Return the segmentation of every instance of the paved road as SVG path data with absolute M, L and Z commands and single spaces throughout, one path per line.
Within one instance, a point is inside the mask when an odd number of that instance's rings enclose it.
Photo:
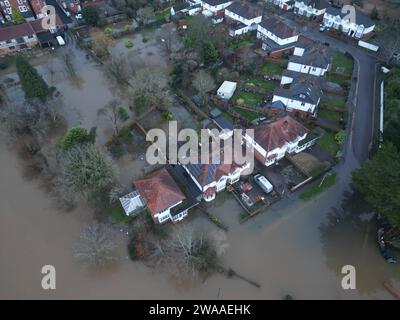
M 330 47 L 338 50 L 342 52 L 347 52 L 351 54 L 356 61 L 354 75 L 358 79 L 352 83 L 351 94 L 353 97 L 353 101 L 356 107 L 354 113 L 350 115 L 350 119 L 348 127 L 348 141 L 346 155 L 351 157 L 350 152 L 352 152 L 356 161 L 361 161 L 367 159 L 370 151 L 373 134 L 375 129 L 374 122 L 375 124 L 374 114 L 379 115 L 377 112 L 376 96 L 380 92 L 375 90 L 376 85 L 375 82 L 378 59 L 364 50 L 353 45 L 331 37 L 314 29 L 298 24 L 292 20 L 287 19 L 289 25 L 296 26 L 305 35 L 313 39 L 318 40 L 323 43 L 329 43 Z M 350 166 L 356 166 L 355 163 Z

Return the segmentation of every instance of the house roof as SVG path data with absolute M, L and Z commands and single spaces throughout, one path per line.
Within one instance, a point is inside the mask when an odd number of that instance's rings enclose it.
M 302 56 L 294 55 L 289 61 L 292 62 L 310 66 L 322 68 L 326 69 L 329 65 L 331 60 L 331 53 L 328 47 L 320 44 L 316 44 L 305 49 L 305 51 Z
M 45 0 L 30 0 L 30 3 L 32 8 L 36 15 L 40 14 L 42 9 L 46 4 Z
M 43 17 L 42 19 L 38 19 L 30 22 L 28 23 L 31 24 L 32 27 L 36 34 L 37 33 L 46 32 L 50 30 L 46 29 L 44 29 L 42 25 Z M 57 13 L 56 14 L 56 27 L 64 26 L 63 25 L 63 21 L 62 23 L 61 19 Z
M 227 3 L 233 1 L 231 0 L 202 0 L 202 2 L 206 3 L 211 6 L 216 6 Z
M 316 77 L 303 74 L 303 75 L 299 77 L 294 79 L 289 89 L 279 89 L 275 90 L 274 95 L 280 96 L 299 101 L 313 104 L 317 104 L 321 96 L 322 96 L 321 81 L 320 77 Z
M 225 9 L 242 17 L 249 20 L 253 19 L 257 17 L 261 16 L 261 12 L 257 10 L 256 9 L 245 2 L 234 2 L 229 6 Z
M 305 5 L 310 6 L 319 10 L 324 9 L 329 7 L 329 5 L 328 1 L 324 0 L 300 0 L 296 2 L 303 2 Z
M 10 8 L 13 7 L 17 8 L 18 9 L 20 5 L 25 5 L 26 9 L 26 11 L 23 11 L 19 10 L 19 11 L 23 18 L 25 18 L 25 19 L 34 17 L 33 13 L 27 0 L 23 0 L 23 3 L 20 4 L 17 0 L 9 0 Z M 12 14 L 10 14 L 6 13 L 4 9 L 3 10 L 5 15 L 12 16 Z M 5 5 L 4 7 L 6 7 Z M 3 8 L 3 5 L 2 6 Z
M 301 78 L 305 76 L 303 73 L 286 69 L 283 73 L 282 76 L 288 77 L 293 79 L 293 82 L 299 81 Z M 319 80 L 319 76 L 314 75 L 310 74 L 307 74 L 307 76 L 310 80 L 313 79 L 317 81 Z
M 301 48 L 306 49 L 317 44 L 318 43 L 314 40 L 305 36 L 300 34 L 296 43 L 296 47 L 297 47 Z
M 228 157 L 224 154 L 224 148 L 218 148 L 210 151 L 208 164 L 202 163 L 201 159 L 201 155 L 198 155 L 199 159 L 194 159 L 184 166 L 190 171 L 192 176 L 196 179 L 201 186 L 204 187 L 209 184 L 220 179 L 224 175 L 228 175 L 235 170 L 238 166 L 234 162 L 234 156 L 232 155 Z
M 0 29 L 0 41 L 5 41 L 25 36 L 30 36 L 35 35 L 35 32 L 32 27 L 31 24 L 27 23 L 22 23 L 24 24 L 15 25 L 7 27 L 1 28 Z
M 153 216 L 158 213 L 167 209 L 175 205 L 186 198 L 172 177 L 166 169 L 162 168 L 151 173 L 141 179 L 134 181 L 134 184 L 137 190 L 144 199 L 150 212 Z
M 228 81 L 224 81 L 220 87 L 218 88 L 218 92 L 221 91 L 226 93 L 230 93 L 236 90 L 237 84 L 236 82 Z
M 292 28 L 285 23 L 281 18 L 274 16 L 269 16 L 260 23 L 260 26 L 266 29 L 275 35 L 282 39 L 284 39 L 292 37 L 299 34 L 295 28 Z
M 262 148 L 268 152 L 274 150 L 283 146 L 287 143 L 293 141 L 309 132 L 301 123 L 295 120 L 287 115 L 274 122 L 257 126 L 254 131 L 254 139 Z
M 358 25 L 362 25 L 366 27 L 370 27 L 374 25 L 375 24 L 369 17 L 359 10 L 360 9 L 355 8 L 355 23 Z M 333 16 L 339 16 L 342 20 L 348 13 L 349 12 L 345 11 L 342 12 L 342 8 L 330 6 L 326 9 L 326 13 L 327 13 Z

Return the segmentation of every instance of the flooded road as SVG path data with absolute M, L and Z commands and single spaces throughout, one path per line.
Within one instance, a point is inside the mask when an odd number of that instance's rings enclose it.
M 262 288 L 256 288 L 241 280 L 227 278 L 221 275 L 214 275 L 202 283 L 197 283 L 185 288 L 179 287 L 164 274 L 152 270 L 139 263 L 134 263 L 127 258 L 125 235 L 117 233 L 115 237 L 120 240 L 119 262 L 115 268 L 94 274 L 87 274 L 72 258 L 72 248 L 81 231 L 92 219 L 92 210 L 84 205 L 69 213 L 59 211 L 51 197 L 42 189 L 37 181 L 28 180 L 22 175 L 23 165 L 12 149 L 6 147 L 4 140 L 0 139 L 0 298 L 79 299 L 261 299 L 281 299 L 289 293 L 296 299 L 392 299 L 381 284 L 387 280 L 400 291 L 400 266 L 387 264 L 379 254 L 375 241 L 375 224 L 361 217 L 370 211 L 348 189 L 353 165 L 342 168 L 336 185 L 310 202 L 302 202 L 292 195 L 244 224 L 239 224 L 239 217 L 242 209 L 232 196 L 226 193 L 218 196 L 210 211 L 229 227 L 226 237 L 228 246 L 222 260 L 223 265 L 260 284 Z M 59 55 L 51 57 L 46 64 L 41 63 L 37 67 L 48 83 L 56 86 L 63 96 L 66 119 L 70 127 L 79 124 L 89 129 L 92 125 L 98 127 L 98 143 L 102 144 L 110 134 L 111 127 L 96 116 L 99 108 L 115 97 L 115 93 L 105 78 L 102 70 L 92 61 L 87 61 L 84 55 L 76 54 L 73 58 L 79 77 L 78 82 L 68 81 L 65 72 L 65 67 Z M 128 50 L 120 43 L 112 50 L 113 54 L 122 54 L 131 57 L 140 55 L 142 61 L 156 61 L 160 60 L 153 51 L 151 41 L 144 43 L 140 36 L 133 38 L 134 48 Z M 136 160 L 127 154 L 117 161 L 118 165 L 123 168 L 120 179 L 124 184 L 129 184 L 133 178 L 142 175 L 143 154 L 139 153 Z M 57 276 L 57 290 L 46 291 L 41 288 L 41 267 L 48 264 L 56 266 Z M 348 264 L 356 266 L 356 290 L 342 290 L 341 285 L 341 267 Z M 199 227 L 216 228 L 201 213 L 197 212 L 184 222 Z M 171 111 L 180 122 L 188 122 L 188 113 L 173 107 Z M 6 77 L 16 77 L 15 73 Z
M 0 298 L 84 298 L 136 299 L 149 298 L 188 299 L 280 299 L 288 293 L 297 299 L 329 299 L 392 298 L 382 287 L 382 281 L 391 281 L 394 286 L 399 288 L 400 271 L 398 266 L 386 264 L 380 256 L 375 244 L 373 224 L 363 221 L 352 215 L 345 215 L 337 221 L 328 219 L 333 207 L 337 207 L 337 199 L 343 196 L 335 194 L 335 189 L 340 187 L 340 182 L 314 201 L 308 202 L 279 203 L 270 210 L 241 225 L 238 222 L 241 208 L 229 194 L 222 194 L 216 201 L 211 211 L 230 227 L 227 233 L 228 247 L 222 261 L 224 265 L 261 284 L 261 288 L 256 288 L 243 281 L 216 275 L 190 288 L 180 289 L 163 274 L 156 273 L 139 263 L 134 263 L 126 258 L 124 240 L 120 234 L 115 236 L 121 238 L 120 261 L 116 268 L 93 275 L 86 274 L 73 260 L 71 249 L 80 232 L 91 219 L 91 210 L 83 207 L 69 213 L 58 212 L 53 201 L 39 186 L 36 181 L 27 181 L 21 174 L 21 163 L 11 150 L 7 149 L 2 141 L 0 145 L 0 247 Z M 345 264 L 355 265 L 357 272 L 357 290 L 342 290 L 340 284 L 341 280 L 340 269 Z M 50 291 L 41 290 L 41 267 L 47 264 L 55 265 L 57 273 L 57 289 Z M 205 218 L 199 213 L 186 222 L 213 228 Z M 355 208 L 344 204 L 349 211 Z

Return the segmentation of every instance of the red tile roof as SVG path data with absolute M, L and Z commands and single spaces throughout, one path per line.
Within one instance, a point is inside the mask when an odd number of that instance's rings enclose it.
M 134 184 L 141 196 L 146 200 L 148 209 L 153 216 L 158 213 L 167 209 L 185 199 L 185 197 L 172 177 L 165 168 L 153 172 L 142 179 L 134 180 Z
M 46 2 L 43 0 L 31 0 L 30 2 L 33 10 L 37 15 L 40 14 L 43 7 L 46 6 Z
M 294 141 L 297 138 L 302 136 L 309 131 L 299 122 L 287 115 L 284 117 L 272 123 L 267 124 L 263 124 L 255 128 L 254 133 L 254 139 L 262 148 L 268 152 L 283 146 L 288 142 Z
M 0 29 L 0 41 L 5 41 L 25 36 L 31 36 L 35 34 L 35 33 L 32 27 L 29 23 L 22 23 L 24 24 L 15 25 L 7 27 L 1 28 Z
M 43 17 L 42 19 L 38 19 L 30 22 L 28 23 L 31 24 L 32 27 L 36 34 L 37 33 L 44 32 L 48 31 L 48 29 L 44 29 L 42 25 Z M 56 26 L 58 27 L 63 26 L 63 22 L 62 22 L 60 17 L 56 13 Z

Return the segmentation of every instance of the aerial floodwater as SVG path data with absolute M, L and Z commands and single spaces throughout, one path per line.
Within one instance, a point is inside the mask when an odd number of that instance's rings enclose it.
M 400 272 L 398 266 L 387 264 L 380 255 L 376 245 L 374 224 L 370 222 L 360 200 L 349 194 L 336 194 L 336 189 L 340 187 L 340 183 L 311 203 L 294 204 L 282 203 L 243 224 L 238 223 L 239 205 L 234 201 L 216 201 L 213 211 L 230 227 L 226 237 L 227 246 L 222 263 L 260 284 L 260 289 L 250 285 L 246 282 L 217 275 L 210 277 L 204 282 L 196 282 L 189 285 L 178 285 L 165 274 L 153 270 L 140 263 L 130 261 L 127 257 L 125 236 L 117 232 L 116 237 L 121 238 L 119 263 L 112 269 L 89 275 L 72 258 L 72 246 L 91 217 L 91 210 L 82 206 L 71 212 L 60 211 L 51 196 L 34 180 L 27 179 L 23 173 L 23 167 L 17 155 L 1 139 L 0 150 L 0 240 L 1 246 L 0 299 L 18 298 L 99 298 L 122 299 L 160 298 L 183 299 L 282 299 L 287 293 L 298 299 L 350 299 L 393 298 L 383 287 L 382 282 L 389 282 L 394 286 L 399 286 Z M 357 270 L 356 290 L 343 290 L 341 286 L 341 268 L 345 265 L 353 265 Z M 56 290 L 43 290 L 41 286 L 42 265 L 55 265 L 57 273 Z M 191 219 L 188 223 L 209 223 L 199 216 Z
M 77 25 L 62 29 L 64 45 L 48 48 L 36 47 L 14 56 L 11 51 L 27 48 L 21 41 L 33 41 L 36 36 L 22 35 L 13 40 L 11 30 L 27 30 L 30 22 L 0 27 L 0 299 L 91 299 L 176 300 L 178 304 L 185 300 L 236 300 L 242 305 L 244 300 L 347 300 L 400 299 L 400 266 L 388 252 L 394 243 L 389 236 L 397 230 L 399 153 L 389 141 L 398 144 L 399 115 L 396 111 L 400 89 L 400 68 L 380 68 L 383 56 L 359 47 L 356 41 L 324 24 L 331 19 L 293 19 L 294 13 L 284 10 L 268 12 L 274 3 L 223 0 L 224 15 L 241 18 L 229 10 L 247 10 L 256 16 L 251 24 L 223 19 L 219 11 L 200 10 L 204 1 L 196 1 L 194 8 L 186 9 L 194 1 L 140 1 L 140 9 L 133 9 L 137 4 L 123 1 L 98 1 L 83 6 L 81 14 L 70 16 Z M 249 130 L 240 134 L 233 151 L 228 149 L 236 129 Z M 386 14 L 379 16 L 380 29 L 389 32 Z M 180 153 L 199 132 L 204 139 L 191 144 L 189 152 Z M 241 163 L 234 156 L 244 151 L 252 156 Z M 52 270 L 51 290 L 45 285 L 46 270 Z M 98 5 L 103 8 L 93 16 L 82 17 Z M 383 98 L 391 97 L 386 110 L 383 117 Z M 101 21 L 86 24 L 100 14 Z M 115 15 L 108 10 L 118 4 Z M 365 17 L 362 13 L 357 9 L 356 18 Z

